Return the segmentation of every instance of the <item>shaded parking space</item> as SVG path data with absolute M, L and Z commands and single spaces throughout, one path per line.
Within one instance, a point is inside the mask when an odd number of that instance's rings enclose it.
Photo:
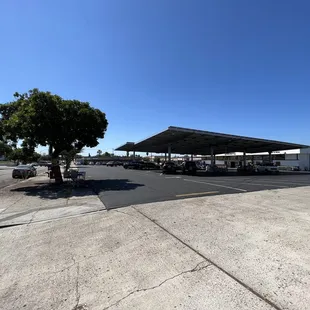
M 175 175 L 165 175 L 157 171 L 126 170 L 121 167 L 110 167 L 100 167 L 87 168 L 87 178 L 91 183 L 95 191 L 108 210 L 131 205 L 169 200 L 206 196 L 249 192 L 265 190 L 272 190 L 289 188 L 306 186 L 310 185 L 310 174 L 305 174 L 254 175 L 248 176 L 229 175 L 217 176 L 211 176 L 201 175 L 193 176 L 177 174 Z

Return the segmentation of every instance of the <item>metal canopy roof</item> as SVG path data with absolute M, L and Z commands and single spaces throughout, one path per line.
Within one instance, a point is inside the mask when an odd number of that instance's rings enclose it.
M 169 128 L 153 136 L 139 142 L 135 144 L 129 143 L 119 147 L 115 150 L 124 151 L 153 152 L 156 153 L 167 153 L 169 144 L 171 147 L 171 153 L 180 154 L 200 154 L 205 155 L 211 153 L 211 147 L 214 147 L 214 152 L 218 154 L 225 153 L 243 151 L 250 153 L 264 152 L 303 148 L 309 146 L 297 144 L 263 139 L 240 136 L 218 133 L 170 126 Z
M 126 142 L 126 143 L 114 150 L 129 151 L 133 151 L 134 149 L 134 147 L 135 143 L 133 142 Z

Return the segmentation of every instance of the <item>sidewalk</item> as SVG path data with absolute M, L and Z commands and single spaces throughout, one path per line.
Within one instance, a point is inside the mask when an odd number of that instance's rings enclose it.
M 309 309 L 310 299 L 310 249 L 308 239 L 310 232 L 309 187 L 296 188 L 197 198 L 133 206 L 110 211 L 103 211 L 45 222 L 30 221 L 27 225 L 1 229 L 0 248 L 0 296 L 4 310 L 21 309 L 95 310 L 120 309 L 163 310 L 167 309 L 236 310 Z M 41 197 L 29 196 L 36 205 L 42 204 Z M 15 200 L 16 208 L 22 208 L 26 203 L 22 200 Z
M 86 187 L 73 188 L 69 185 L 56 185 L 53 181 L 49 181 L 47 174 L 44 173 L 34 178 L 29 179 L 0 190 L 0 227 L 24 224 L 50 220 L 104 210 L 104 206 L 96 194 L 90 188 Z

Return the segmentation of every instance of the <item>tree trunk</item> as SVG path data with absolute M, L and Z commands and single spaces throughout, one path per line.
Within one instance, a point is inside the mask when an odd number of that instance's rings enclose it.
M 54 151 L 52 154 L 52 172 L 54 175 L 55 179 L 55 183 L 61 184 L 62 182 L 63 184 L 63 180 L 60 168 L 58 159 L 59 155 L 60 152 L 59 152 L 55 150 Z
M 50 145 L 49 144 L 48 155 L 52 157 L 53 153 L 53 149 L 52 145 Z

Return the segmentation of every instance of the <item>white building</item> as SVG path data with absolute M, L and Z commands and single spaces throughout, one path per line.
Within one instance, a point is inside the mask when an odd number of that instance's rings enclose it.
M 303 170 L 310 170 L 310 148 L 304 148 L 306 149 L 302 149 L 298 150 L 300 151 L 298 155 L 299 157 L 299 167 Z
M 272 162 L 278 166 L 298 167 L 302 170 L 310 170 L 310 148 L 305 148 L 303 149 L 297 149 L 280 151 L 276 151 L 272 152 L 271 156 Z M 235 152 L 237 153 L 221 154 L 217 154 L 216 158 L 219 163 L 227 163 L 229 167 L 234 167 L 238 165 L 239 161 L 243 160 L 243 152 Z M 264 161 L 269 161 L 269 155 L 266 151 L 262 153 L 246 153 L 247 162 L 260 163 Z
M 297 149 L 280 151 L 276 151 L 272 152 L 271 156 L 272 162 L 278 166 L 293 167 L 298 167 L 302 170 L 310 170 L 310 148 L 305 148 L 303 149 Z M 242 161 L 243 163 L 243 152 L 234 152 L 236 153 L 220 154 L 216 154 L 216 164 L 226 164 L 230 167 L 234 168 L 238 166 L 239 162 Z M 246 153 L 247 163 L 252 162 L 255 164 L 264 162 L 269 161 L 269 155 L 266 151 L 261 153 Z M 203 160 L 207 164 L 211 164 L 210 156 L 198 155 L 194 155 L 192 160 L 199 161 Z M 173 160 L 181 161 L 185 159 L 190 160 L 192 156 L 177 156 L 172 157 Z

